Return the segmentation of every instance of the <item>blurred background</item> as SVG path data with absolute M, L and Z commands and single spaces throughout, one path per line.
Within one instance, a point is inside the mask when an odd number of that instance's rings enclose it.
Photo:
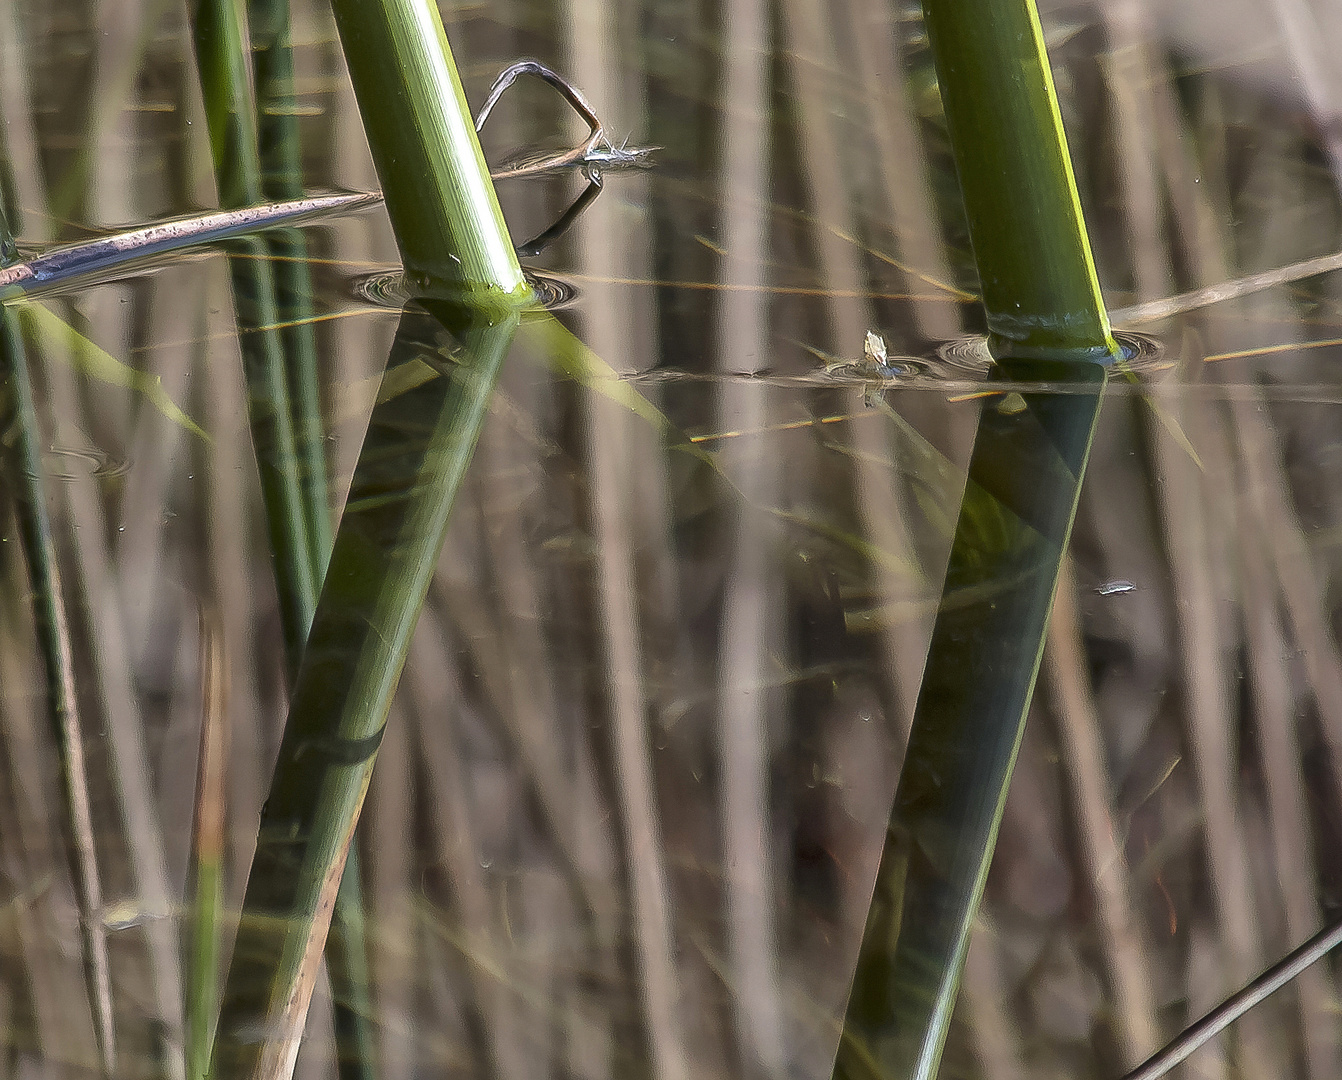
M 532 56 L 574 80 L 617 143 L 656 148 L 650 169 L 607 172 L 603 193 L 563 238 L 527 262 L 566 322 L 614 372 L 581 385 L 521 344 L 506 367 L 412 648 L 359 828 L 379 1078 L 828 1078 L 981 402 L 976 283 L 919 8 L 885 0 L 481 0 L 442 8 L 469 100 L 477 108 L 506 64 Z M 1342 910 L 1342 655 L 1337 638 L 1342 526 L 1342 260 L 1309 262 L 1342 250 L 1342 8 L 1316 0 L 1044 3 L 1043 23 L 1099 273 L 1116 325 L 1153 335 L 1164 349 L 1115 377 L 1105 406 L 942 1076 L 1115 1078 Z M 171 1076 L 182 1038 L 182 939 L 202 714 L 226 718 L 227 904 L 237 910 L 287 706 L 279 619 L 247 416 L 226 253 L 206 248 L 42 301 L 101 352 L 50 335 L 34 350 L 46 496 L 56 524 L 95 825 L 120 1076 Z M 24 252 L 218 204 L 186 6 L 178 0 L 0 0 L 0 104 L 6 199 Z M 41 667 L 10 493 L 0 490 L 0 1077 L 86 1076 L 99 1068 Z M 381 210 L 306 228 L 335 513 L 342 504 L 405 292 Z M 1342 1070 L 1336 967 L 1325 960 L 1180 1067 L 1184 1076 L 1336 1078 Z M 293 0 L 294 105 L 308 190 L 377 188 L 329 10 L 318 0 Z M 584 127 L 550 87 L 524 79 L 502 99 L 483 135 L 491 165 L 575 144 Z M 515 239 L 542 232 L 587 183 L 576 173 L 498 185 Z M 296 1070 L 306 1080 L 336 1073 L 330 992 L 322 983 Z M 151 383 L 202 427 L 208 441 L 155 407 Z M 885 367 L 863 357 L 868 330 L 887 343 Z M 670 421 L 649 424 L 640 397 Z

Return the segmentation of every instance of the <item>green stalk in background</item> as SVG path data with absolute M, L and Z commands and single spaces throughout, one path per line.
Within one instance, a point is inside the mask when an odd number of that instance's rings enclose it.
M 203 612 L 200 624 L 201 646 L 202 719 L 197 770 L 196 801 L 192 834 L 189 942 L 187 952 L 185 1051 L 187 1080 L 202 1080 L 207 1074 L 218 1004 L 221 928 L 223 917 L 224 859 L 226 824 L 226 765 L 228 750 L 228 711 L 226 697 L 227 677 L 222 635 L 214 619 Z
M 275 282 L 265 240 L 253 237 L 237 241 L 236 255 L 230 262 L 239 337 L 248 391 L 248 412 L 260 477 L 290 675 L 296 671 L 318 592 L 304 490 L 295 443 L 283 339 L 280 334 Z M 203 91 L 220 203 L 224 210 L 256 205 L 263 199 L 253 106 L 246 66 L 247 48 L 236 5 L 230 0 L 195 0 L 192 9 L 195 48 Z
M 313 291 L 306 238 L 299 229 L 269 231 L 264 240 L 272 255 L 277 304 L 289 380 L 290 401 L 294 411 L 294 434 L 307 513 L 307 528 L 318 589 L 329 556 L 332 534 L 325 433 L 320 399 L 316 333 L 312 307 Z M 294 109 L 293 64 L 290 43 L 290 13 L 288 0 L 248 0 L 248 21 L 256 94 L 256 119 L 262 194 L 268 202 L 299 199 L 304 195 L 299 121 Z
M 1100 295 L 1033 0 L 924 0 L 924 9 L 981 281 L 995 367 L 990 381 L 1028 385 L 1026 390 L 996 394 L 983 407 L 937 616 L 833 1071 L 837 1080 L 929 1080 L 936 1075 L 1032 692 L 1062 558 L 1066 551 L 1109 362 L 1119 354 Z M 1030 392 L 1028 383 L 1068 383 L 1065 392 Z
M 115 1076 L 116 1049 L 111 984 L 103 906 L 79 711 L 74 680 L 74 662 L 52 526 L 42 482 L 41 437 L 30 371 L 17 311 L 0 305 L 0 385 L 8 390 L 12 415 L 0 447 L 10 445 L 8 472 L 32 594 L 36 629 L 47 682 L 47 708 L 58 756 L 65 807 L 61 829 L 69 846 L 71 874 L 78 904 L 85 978 L 103 1075 Z M 6 213 L 0 208 L 0 264 L 11 264 L 18 255 Z
M 296 676 L 330 553 L 331 531 L 324 431 L 318 387 L 316 343 L 310 318 L 311 283 L 302 235 L 292 231 L 239 241 L 240 251 L 230 265 L 248 393 L 249 416 L 261 480 L 291 683 Z M 234 0 L 196 0 L 193 27 L 221 205 L 228 209 L 301 195 L 301 157 L 293 100 L 287 0 L 260 0 L 250 6 L 257 21 L 249 43 Z M 363 1080 L 373 1063 L 371 1013 L 358 858 L 354 858 L 340 890 L 330 966 L 342 1080 Z M 259 87 L 254 103 L 246 67 L 250 43 Z
M 437 296 L 406 307 L 383 382 L 388 395 L 374 408 L 298 675 L 278 761 L 267 798 L 215 1040 L 211 1076 L 286 1079 L 292 1070 L 331 913 L 391 701 L 446 531 L 449 510 L 470 459 L 498 372 L 530 293 L 508 236 L 437 11 L 427 0 L 339 0 L 335 9 L 359 104 L 408 274 L 423 292 Z
M 319 594 L 331 552 L 332 532 L 325 431 L 320 392 L 316 330 L 312 307 L 313 292 L 305 233 L 296 228 L 269 232 L 264 239 L 271 256 L 293 421 L 293 428 L 315 589 Z M 295 199 L 303 196 L 302 155 L 298 118 L 294 110 L 293 62 L 290 41 L 290 10 L 288 0 L 248 0 L 248 21 L 255 86 L 257 135 L 262 191 L 268 201 Z M 375 1058 L 362 881 L 357 847 L 350 847 L 327 945 L 327 959 L 333 994 L 337 1060 L 342 1080 L 371 1080 Z

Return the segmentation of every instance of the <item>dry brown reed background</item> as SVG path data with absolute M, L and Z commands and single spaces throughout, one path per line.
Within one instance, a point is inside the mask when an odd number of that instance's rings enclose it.
M 868 328 L 915 357 L 977 326 L 971 264 L 917 7 L 876 0 L 488 0 L 443 9 L 472 101 L 511 59 L 533 55 L 573 78 L 615 135 L 660 147 L 652 172 L 615 176 L 570 236 L 535 262 L 577 287 L 563 321 L 719 465 L 673 445 L 611 393 L 577 387 L 520 348 L 506 370 L 425 609 L 360 824 L 380 1078 L 828 1078 L 978 407 L 971 383 L 915 375 L 879 394 L 822 376 L 826 359 L 859 357 Z M 1336 637 L 1342 546 L 1342 314 L 1336 274 L 1282 281 L 1142 328 L 1163 338 L 1169 367 L 1117 385 L 1105 407 L 943 1076 L 1115 1078 L 1342 908 L 1342 654 Z M 181 1075 L 182 939 L 202 716 L 226 724 L 226 903 L 236 912 L 285 709 L 282 647 L 223 255 L 214 251 L 49 302 L 110 356 L 151 374 L 211 435 L 205 443 L 48 340 L 37 356 L 47 480 L 71 620 L 110 969 L 106 1000 L 90 1000 L 11 492 L 0 504 L 0 1079 L 98 1073 L 97 1017 L 111 1015 L 120 1077 Z M 1339 250 L 1342 18 L 1309 0 L 1213 5 L 1109 0 L 1045 7 L 1045 26 L 1102 282 L 1118 310 Z M 181 0 L 0 1 L 0 118 L 21 243 L 36 245 L 216 204 L 202 106 Z M 394 326 L 394 246 L 380 212 L 310 230 L 336 508 L 341 505 Z M 1185 1077 L 1337 1077 L 1342 1067 L 1335 967 L 1325 961 L 1181 1067 Z M 367 190 L 376 184 L 328 11 L 305 0 L 293 8 L 297 88 L 307 187 Z M 548 88 L 519 84 L 486 133 L 491 160 L 562 137 L 570 120 Z M 515 237 L 536 234 L 574 192 L 563 180 L 502 187 Z M 304 1080 L 333 1075 L 335 1048 L 323 988 L 297 1068 Z

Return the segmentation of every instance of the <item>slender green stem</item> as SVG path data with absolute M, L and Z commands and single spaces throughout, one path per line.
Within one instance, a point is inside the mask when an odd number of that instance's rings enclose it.
M 256 238 L 237 240 L 236 256 L 230 263 L 239 335 L 248 390 L 248 408 L 260 476 L 290 672 L 296 671 L 314 608 L 317 591 L 313 547 L 309 537 L 307 502 L 296 447 L 273 267 L 265 241 Z M 247 44 L 234 0 L 194 0 L 194 37 L 221 205 L 228 210 L 261 202 L 262 188 L 255 116 L 246 67 Z
M 271 231 L 265 239 L 273 260 L 277 312 L 287 371 L 295 444 L 314 585 L 319 593 L 331 552 L 332 532 L 325 430 L 321 403 L 316 332 L 312 306 L 313 291 L 306 238 L 298 229 Z M 299 125 L 295 110 L 289 0 L 248 0 L 248 20 L 256 88 L 256 121 L 262 191 L 267 199 L 277 201 L 302 197 L 303 181 Z M 337 897 L 332 929 L 327 945 L 328 972 L 332 983 L 338 1066 L 342 1080 L 365 1080 L 372 1077 L 375 1054 L 361 880 L 357 848 L 352 845 Z
M 13 412 L 11 434 L 1 441 L 13 446 L 8 470 L 32 592 L 39 647 L 46 672 L 49 709 L 65 800 L 64 829 L 71 854 L 71 870 L 78 903 L 86 984 L 104 1076 L 114 1076 L 116 1055 L 110 975 L 102 898 L 78 704 L 75 689 L 73 655 L 52 525 L 42 481 L 39 426 L 27 355 L 16 311 L 0 306 L 0 374 L 11 395 Z M 0 210 L 0 251 L 8 257 L 17 253 L 5 214 Z
M 373 1008 L 362 873 L 358 846 L 351 842 L 337 895 L 330 933 L 326 945 L 326 959 L 334 1003 L 334 1023 L 338 1071 L 342 1080 L 359 1080 L 376 1076 L 377 1049 L 373 1029 Z
M 204 1080 L 207 1074 L 219 995 L 221 922 L 223 911 L 223 859 L 226 829 L 226 761 L 228 750 L 228 718 L 223 638 L 212 619 L 201 616 L 201 642 L 202 721 L 197 774 L 195 817 L 192 836 L 191 908 L 186 991 L 186 1063 L 188 1080 Z
M 302 232 L 292 229 L 270 232 L 265 239 L 271 252 L 294 417 L 295 439 L 307 512 L 308 537 L 318 584 L 324 574 L 332 539 L 325 432 L 320 399 L 315 322 L 311 319 L 313 293 L 306 238 Z M 270 201 L 298 199 L 304 192 L 298 119 L 294 107 L 293 73 L 288 0 L 251 0 L 248 4 L 252 59 L 256 82 L 257 130 L 263 195 Z

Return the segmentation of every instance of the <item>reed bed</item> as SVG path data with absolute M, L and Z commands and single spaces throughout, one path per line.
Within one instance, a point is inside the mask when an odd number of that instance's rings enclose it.
M 499 69 L 529 55 L 574 79 L 618 141 L 659 147 L 650 171 L 606 173 L 603 193 L 567 236 L 528 263 L 577 289 L 557 318 L 608 368 L 577 380 L 526 325 L 503 368 L 428 593 L 355 840 L 364 866 L 373 1076 L 822 1077 L 829 1075 L 960 499 L 982 381 L 927 359 L 942 339 L 984 329 L 959 193 L 919 12 L 870 0 L 619 4 L 497 0 L 444 10 L 468 101 L 478 107 Z M 1138 327 L 1162 338 L 1166 366 L 1115 379 L 1101 414 L 1058 604 L 940 1075 L 1114 1078 L 1340 912 L 1342 661 L 1337 639 L 1342 514 L 1336 273 L 1315 273 Z M 28 334 L 40 464 L 66 612 L 102 907 L 83 913 L 33 602 L 34 582 L 21 557 L 15 398 L 5 389 L 0 532 L 0 1076 L 184 1076 L 192 836 L 203 717 L 226 716 L 221 950 L 227 958 L 288 705 L 291 673 L 246 400 L 227 253 L 208 249 L 43 303 L 115 359 L 150 375 L 209 436 L 208 444 L 49 334 Z M 1044 26 L 1104 297 L 1117 310 L 1342 250 L 1327 69 L 1298 94 L 1288 73 L 1312 70 L 1295 3 L 1245 16 L 1247 42 L 1218 38 L 1210 10 L 1130 3 L 1044 9 Z M 0 4 L 4 176 L 19 244 L 37 246 L 212 205 L 211 155 L 183 5 Z M 315 382 L 331 521 L 343 506 L 397 321 L 396 249 L 381 211 L 306 228 L 301 248 L 264 247 L 272 275 L 297 250 L 312 281 Z M 273 106 L 299 128 L 302 189 L 371 188 L 376 182 L 330 11 L 301 1 L 290 12 L 295 99 Z M 1340 1055 L 1336 966 L 1327 960 L 1183 1066 L 1185 1075 L 1328 1077 Z M 546 86 L 520 83 L 483 134 L 491 166 L 579 133 Z M 574 172 L 498 185 L 513 237 L 534 236 L 586 183 Z M 341 1052 L 320 980 L 297 1072 L 331 1076 Z M 867 329 L 923 364 L 877 382 L 859 366 Z M 97 937 L 106 937 L 108 999 L 85 976 Z M 1342 45 L 1330 13 L 1317 11 L 1317 41 Z

